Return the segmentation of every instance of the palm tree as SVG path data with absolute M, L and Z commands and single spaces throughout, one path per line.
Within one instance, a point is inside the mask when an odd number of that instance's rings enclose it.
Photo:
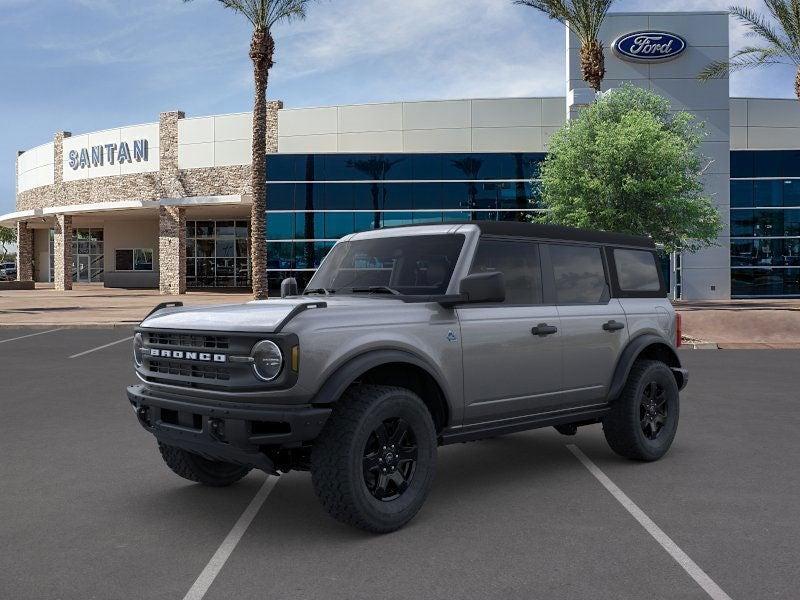
M 381 184 L 377 183 L 386 179 L 388 172 L 397 164 L 405 159 L 390 160 L 382 156 L 375 156 L 368 159 L 350 160 L 347 161 L 347 166 L 355 169 L 367 175 L 372 181 L 371 190 L 374 211 L 374 221 L 373 225 L 374 229 L 380 229 L 381 225 L 381 215 L 380 210 L 384 208 L 387 194 L 385 187 L 383 190 L 383 205 L 380 201 L 380 190 Z
M 273 60 L 275 47 L 272 31 L 273 26 L 281 22 L 305 18 L 307 5 L 314 0 L 217 0 L 226 8 L 234 10 L 246 18 L 253 28 L 249 55 L 253 63 L 255 91 L 253 118 L 252 165 L 252 190 L 251 225 L 253 234 L 251 244 L 251 260 L 253 295 L 255 299 L 262 299 L 268 296 L 267 275 L 265 214 L 266 208 L 266 132 L 267 128 L 266 107 L 266 95 L 269 71 L 274 64 Z
M 611 6 L 615 0 L 514 0 L 515 4 L 531 7 L 543 12 L 549 17 L 565 24 L 581 43 L 580 53 L 582 78 L 596 93 L 600 91 L 602 81 L 605 75 L 603 44 L 598 38 L 600 28 Z
M 731 14 L 743 23 L 748 30 L 747 36 L 758 39 L 761 45 L 746 46 L 735 52 L 728 61 L 715 61 L 708 66 L 698 75 L 701 80 L 723 77 L 734 71 L 774 64 L 790 64 L 796 67 L 795 90 L 796 95 L 800 100 L 800 0 L 764 0 L 771 20 L 749 8 L 734 6 L 729 9 Z

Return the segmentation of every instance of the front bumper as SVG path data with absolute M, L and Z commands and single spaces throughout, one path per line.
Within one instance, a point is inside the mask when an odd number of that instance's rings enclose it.
M 127 387 L 127 394 L 141 425 L 155 436 L 159 442 L 191 451 L 209 459 L 236 463 L 275 473 L 275 467 L 264 451 L 265 447 L 282 448 L 297 447 L 316 438 L 330 415 L 332 409 L 309 406 L 245 405 L 232 403 L 200 401 L 194 398 L 154 390 L 144 385 L 135 385 Z

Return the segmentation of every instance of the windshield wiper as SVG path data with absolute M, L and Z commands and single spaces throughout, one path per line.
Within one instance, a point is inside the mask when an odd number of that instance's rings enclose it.
M 350 290 L 354 293 L 376 293 L 383 294 L 402 295 L 399 291 L 387 286 L 370 286 L 368 287 L 355 287 Z
M 324 288 L 312 288 L 304 290 L 304 295 L 318 294 L 322 294 L 327 296 L 335 293 L 335 290 L 331 290 Z

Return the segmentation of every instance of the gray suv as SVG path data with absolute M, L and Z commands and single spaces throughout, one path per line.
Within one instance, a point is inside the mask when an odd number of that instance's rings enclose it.
M 349 235 L 335 245 L 301 295 L 292 280 L 285 280 L 280 299 L 202 308 L 161 305 L 142 322 L 134 338 L 135 371 L 141 383 L 127 389 L 140 424 L 155 436 L 164 462 L 181 477 L 208 485 L 226 487 L 256 468 L 271 474 L 310 469 L 314 489 L 325 508 L 334 518 L 375 533 L 399 529 L 419 511 L 433 483 L 438 446 L 548 426 L 570 436 L 581 426 L 601 423 L 608 443 L 618 454 L 647 462 L 663 457 L 675 437 L 679 412 L 679 393 L 689 377 L 675 352 L 681 335 L 651 240 L 631 236 L 522 223 L 481 222 L 393 228 Z

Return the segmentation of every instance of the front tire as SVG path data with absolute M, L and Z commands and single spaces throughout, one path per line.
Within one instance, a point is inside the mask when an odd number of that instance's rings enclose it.
M 336 405 L 312 451 L 311 472 L 314 489 L 325 509 L 335 519 L 373 533 L 386 533 L 399 529 L 414 517 L 426 499 L 435 474 L 437 447 L 436 430 L 430 413 L 418 395 L 405 388 L 375 385 L 360 385 L 349 389 Z
M 674 376 L 668 366 L 661 362 L 649 360 L 640 360 L 634 364 L 622 394 L 612 405 L 610 414 L 603 419 L 603 429 L 607 442 L 616 453 L 627 458 L 644 461 L 655 461 L 664 456 L 673 442 L 677 429 L 679 417 L 679 391 Z
M 159 442 L 159 450 L 164 461 L 170 469 L 178 475 L 188 480 L 212 487 L 225 487 L 237 482 L 249 473 L 251 468 L 230 463 L 217 461 L 211 461 L 191 452 Z

